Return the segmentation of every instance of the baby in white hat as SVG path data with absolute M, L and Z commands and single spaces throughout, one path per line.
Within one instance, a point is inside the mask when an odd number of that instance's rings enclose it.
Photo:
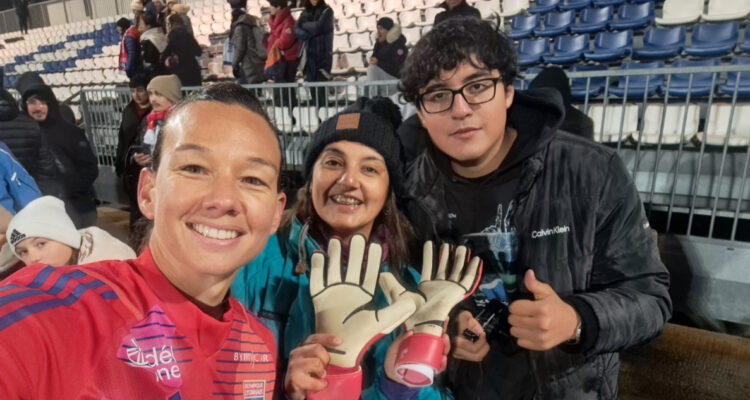
M 77 230 L 67 213 L 61 200 L 52 196 L 43 196 L 29 203 L 12 218 L 6 232 L 7 241 L 15 255 L 26 265 L 40 263 L 57 266 L 88 263 L 105 260 L 119 260 L 135 258 L 135 252 L 124 243 L 97 227 L 93 227 Z

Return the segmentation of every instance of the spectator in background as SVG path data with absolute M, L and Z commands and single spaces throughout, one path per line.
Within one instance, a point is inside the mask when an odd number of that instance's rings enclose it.
M 168 16 L 176 14 L 180 16 L 183 20 L 185 27 L 190 34 L 193 35 L 193 30 L 191 21 L 187 13 L 190 11 L 190 6 L 185 4 L 179 4 L 178 0 L 167 0 L 166 7 L 167 5 L 167 14 Z
M 168 10 L 164 0 L 151 0 L 156 13 L 156 19 L 157 25 L 163 33 L 168 33 L 167 22 Z
M 26 265 L 39 263 L 52 266 L 77 265 L 106 260 L 120 260 L 136 258 L 135 252 L 127 245 L 100 228 L 93 226 L 78 230 L 65 212 L 64 203 L 59 199 L 52 196 L 44 196 L 31 201 L 12 218 L 6 232 L 6 239 L 14 254 Z
M 129 79 L 136 75 L 143 72 L 143 62 L 141 52 L 140 38 L 141 34 L 137 26 L 132 26 L 127 18 L 121 18 L 117 23 L 118 31 L 121 31 L 122 37 L 120 45 L 120 52 L 119 56 L 118 69 L 121 73 L 125 73 Z M 136 25 L 142 18 L 142 12 L 136 12 Z
M 571 90 L 568 77 L 564 71 L 558 67 L 549 67 L 542 70 L 532 81 L 529 86 L 529 89 L 535 89 L 545 87 L 556 89 L 561 94 L 565 111 L 565 117 L 559 129 L 594 140 L 594 124 L 592 119 L 571 104 Z
M 266 77 L 269 81 L 280 83 L 294 81 L 299 61 L 299 54 L 301 43 L 295 39 L 295 20 L 291 14 L 291 10 L 287 7 L 287 0 L 270 0 L 270 13 L 269 22 L 270 32 L 265 45 L 269 55 L 266 64 Z
M 140 20 L 139 29 L 141 33 L 140 40 L 142 51 L 142 58 L 144 65 L 144 71 L 149 79 L 159 75 L 165 75 L 169 73 L 167 68 L 161 63 L 161 55 L 167 46 L 168 42 L 167 38 L 158 24 L 157 13 L 153 3 L 149 2 L 144 7 L 144 11 Z
M 400 72 L 407 55 L 406 39 L 401 33 L 401 28 L 399 24 L 395 24 L 391 18 L 384 17 L 377 20 L 377 37 L 367 71 L 367 79 L 371 81 L 386 80 L 397 80 L 400 76 Z
M 202 49 L 193 36 L 186 28 L 183 18 L 178 14 L 172 14 L 167 17 L 168 36 L 167 34 L 168 43 L 161 55 L 162 62 L 169 70 L 173 74 L 177 76 L 183 86 L 201 86 L 201 71 L 197 59 L 202 54 Z
M 45 84 L 26 79 L 17 89 L 22 95 L 22 110 L 38 123 L 53 155 L 57 166 L 59 189 L 53 194 L 65 202 L 67 212 L 73 220 L 77 227 L 82 228 L 96 224 L 96 205 L 93 184 L 98 175 L 98 167 L 97 160 L 83 130 L 63 120 L 59 110 L 59 104 L 50 87 Z
M 14 0 L 13 4 L 19 21 L 20 31 L 24 34 L 28 34 L 28 29 L 29 9 L 28 11 L 29 0 Z
M 305 0 L 304 9 L 300 16 L 295 29 L 295 37 L 304 42 L 303 51 L 303 71 L 306 82 L 316 82 L 330 80 L 333 56 L 334 17 L 332 9 L 322 0 Z M 325 89 L 321 87 L 311 91 L 312 97 L 320 105 L 320 99 L 325 99 Z
M 149 100 L 152 108 L 151 112 L 147 115 L 147 128 L 143 138 L 143 142 L 148 148 L 148 152 L 140 156 L 148 156 L 148 160 L 142 157 L 136 157 L 137 162 L 144 167 L 150 165 L 152 153 L 160 132 L 162 124 L 176 103 L 182 99 L 181 88 L 181 83 L 179 79 L 176 75 L 157 76 L 149 82 L 148 87 Z
M 232 62 L 232 70 L 234 76 L 239 84 L 256 83 L 261 83 L 264 79 L 264 67 L 267 54 L 266 50 L 263 46 L 263 38 L 265 33 L 257 18 L 247 13 L 246 4 L 246 0 L 234 4 L 238 5 L 232 7 L 232 21 L 229 35 L 234 51 L 234 58 Z
M 26 114 L 20 112 L 18 105 L 12 95 L 6 90 L 0 88 L 0 141 L 7 145 L 10 151 L 37 183 L 43 192 L 52 191 L 49 185 L 54 185 L 57 173 L 53 156 L 43 136 L 38 124 Z
M 140 171 L 144 166 L 135 162 L 134 153 L 146 153 L 142 148 L 142 137 L 146 130 L 147 116 L 151 112 L 151 107 L 147 90 L 148 82 L 145 75 L 137 75 L 131 79 L 129 84 L 130 88 L 131 100 L 123 110 L 118 135 L 118 141 L 115 168 L 117 175 L 121 180 L 123 188 L 129 199 L 130 211 L 130 231 L 135 231 L 135 224 L 142 216 L 137 204 L 137 188 Z
M 434 25 L 451 18 L 476 18 L 481 19 L 481 13 L 475 8 L 467 4 L 465 0 L 447 0 L 438 6 L 446 9 L 444 11 L 436 15 L 434 21 Z
M 0 140 L 0 179 L 0 207 L 12 215 L 14 215 L 32 201 L 42 195 L 34 180 L 17 160 L 14 155 L 5 143 Z

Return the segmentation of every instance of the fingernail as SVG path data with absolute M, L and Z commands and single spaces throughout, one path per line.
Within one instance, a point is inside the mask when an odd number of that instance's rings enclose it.
M 342 340 L 340 338 L 336 337 L 332 339 L 334 340 L 333 341 L 334 345 L 338 345 L 342 344 Z

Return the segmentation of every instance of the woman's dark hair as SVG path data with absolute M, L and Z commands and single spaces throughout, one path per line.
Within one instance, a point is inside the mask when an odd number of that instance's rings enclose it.
M 315 6 L 313 6 L 310 0 L 304 0 L 303 6 L 305 10 L 310 10 L 318 8 L 326 7 L 327 5 L 324 0 L 319 0 L 318 4 Z
M 518 73 L 517 54 L 512 41 L 490 23 L 473 18 L 456 18 L 447 20 L 437 25 L 419 40 L 409 54 L 402 71 L 399 87 L 405 100 L 416 103 L 420 89 L 426 87 L 429 82 L 439 76 L 441 72 L 454 70 L 461 64 L 466 62 L 477 68 L 497 69 L 505 86 L 512 84 Z
M 196 102 L 216 102 L 229 105 L 237 105 L 243 107 L 260 116 L 267 122 L 269 126 L 275 134 L 274 136 L 279 146 L 281 157 L 281 165 L 283 165 L 283 152 L 278 137 L 278 133 L 259 100 L 249 91 L 241 86 L 234 83 L 218 83 L 203 88 L 184 99 L 176 105 L 164 122 L 164 128 L 158 136 L 152 155 L 151 169 L 156 172 L 159 168 L 161 157 L 164 138 L 168 133 L 170 126 L 169 122 L 174 115 L 178 114 L 180 110 Z M 279 187 L 281 171 L 279 171 L 277 183 L 277 188 Z
M 176 13 L 172 13 L 174 14 L 170 14 L 167 18 L 167 24 L 169 27 L 170 32 L 176 29 L 187 29 L 187 26 L 184 19 L 183 20 L 182 16 Z

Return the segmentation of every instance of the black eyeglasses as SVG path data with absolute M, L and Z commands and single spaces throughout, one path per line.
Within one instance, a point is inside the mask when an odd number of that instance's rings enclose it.
M 447 89 L 440 89 L 431 91 L 424 93 L 419 96 L 419 103 L 424 111 L 428 113 L 439 113 L 450 109 L 453 105 L 456 94 L 461 94 L 468 104 L 477 105 L 491 101 L 495 97 L 497 84 L 502 78 L 498 77 L 482 79 L 470 82 L 460 88 L 455 90 Z

